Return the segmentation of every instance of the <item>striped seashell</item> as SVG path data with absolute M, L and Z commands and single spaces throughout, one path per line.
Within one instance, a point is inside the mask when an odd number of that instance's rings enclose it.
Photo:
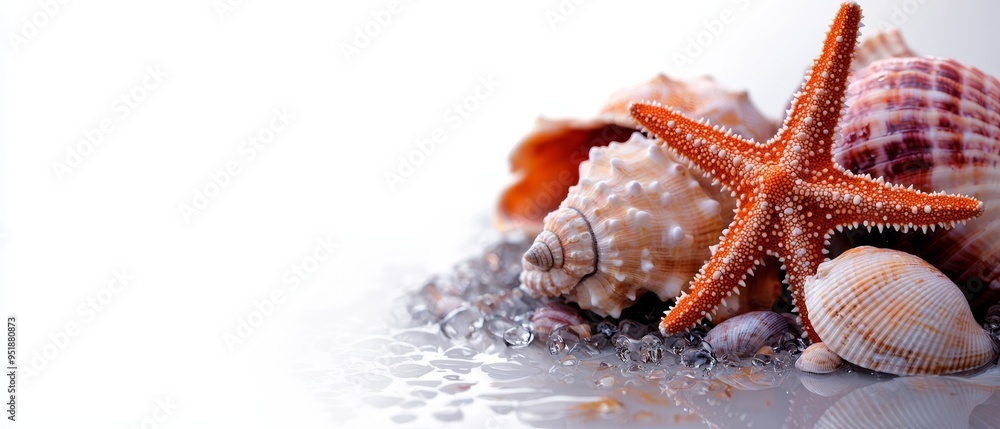
M 546 296 L 564 296 L 581 307 L 605 316 L 619 317 L 622 309 L 632 304 L 647 291 L 655 293 L 662 301 L 679 295 L 710 254 L 709 246 L 715 243 L 724 226 L 720 205 L 686 167 L 673 160 L 664 149 L 636 132 L 627 142 L 592 149 L 589 161 L 582 164 L 579 184 L 570 188 L 568 196 L 557 209 L 545 217 L 544 229 L 523 257 L 522 286 L 532 294 Z
M 578 165 L 586 160 L 592 147 L 605 146 L 612 142 L 623 142 L 639 129 L 626 108 L 630 102 L 639 99 L 653 100 L 672 106 L 694 117 L 704 117 L 737 133 L 763 141 L 773 135 L 778 126 L 777 122 L 762 115 L 754 106 L 745 91 L 737 92 L 722 87 L 710 77 L 676 80 L 661 74 L 644 83 L 614 92 L 595 118 L 554 120 L 539 118 L 534 127 L 521 141 L 510 156 L 511 170 L 517 177 L 516 181 L 502 193 L 494 217 L 495 223 L 501 231 L 520 230 L 534 236 L 541 231 L 544 216 L 557 209 L 561 201 L 567 196 L 569 187 L 578 182 Z M 721 195 L 718 187 L 708 187 L 714 189 L 723 208 L 723 213 L 731 219 L 735 201 L 727 194 Z M 705 181 L 700 174 L 696 180 Z
M 805 283 L 805 296 L 814 329 L 830 350 L 849 362 L 868 369 L 899 375 L 936 374 L 954 373 L 980 367 L 992 361 L 997 356 L 997 347 L 989 336 L 975 321 L 962 293 L 944 274 L 917 257 L 900 251 L 862 246 L 848 251 L 833 260 L 820 265 L 815 276 L 808 277 Z
M 712 346 L 713 354 L 720 358 L 729 354 L 734 354 L 740 357 L 752 357 L 761 347 L 766 345 L 778 335 L 790 331 L 784 315 L 768 311 L 753 311 L 730 318 L 711 329 L 703 339 Z
M 841 398 L 827 409 L 813 428 L 849 429 L 859 428 L 968 428 L 976 415 L 984 411 L 979 405 L 987 402 L 993 394 L 993 389 L 954 378 L 944 377 L 905 377 L 877 383 L 854 390 Z M 996 427 L 997 421 L 993 419 L 987 427 Z
M 984 203 L 983 215 L 951 229 L 924 234 L 889 233 L 891 247 L 920 256 L 942 271 L 969 294 L 975 314 L 981 314 L 987 307 L 1000 299 L 1000 185 L 1000 100 L 1000 80 L 950 59 L 925 57 L 881 60 L 853 74 L 845 103 L 849 106 L 840 122 L 842 139 L 833 151 L 838 164 L 856 173 L 880 176 L 889 182 L 912 186 L 925 192 L 943 191 L 973 196 Z
M 558 302 L 550 301 L 535 310 L 531 318 L 531 329 L 543 338 L 548 337 L 552 332 L 561 327 L 566 327 L 584 339 L 590 339 L 590 331 L 589 326 L 581 316 L 579 310 L 568 305 Z
M 905 43 L 899 30 L 897 29 L 891 29 L 884 31 L 880 31 L 865 39 L 856 50 L 851 66 L 852 73 L 856 73 L 857 70 L 862 69 L 879 60 L 891 58 L 904 58 L 917 56 Z
M 833 372 L 842 365 L 843 362 L 840 356 L 829 349 L 825 343 L 819 342 L 811 345 L 803 352 L 796 361 L 795 366 L 799 370 L 811 373 L 820 374 L 825 374 Z

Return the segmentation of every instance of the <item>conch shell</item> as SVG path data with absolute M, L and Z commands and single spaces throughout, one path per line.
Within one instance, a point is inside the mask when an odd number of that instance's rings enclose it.
M 1000 81 L 978 70 L 949 59 L 923 57 L 889 59 L 875 62 L 854 74 L 847 93 L 847 109 L 840 122 L 842 139 L 833 152 L 838 163 L 856 173 L 883 177 L 892 183 L 909 184 L 922 191 L 944 191 L 973 196 L 985 204 L 983 215 L 963 225 L 926 234 L 890 234 L 892 247 L 918 255 L 944 272 L 966 292 L 978 314 L 1000 299 L 1000 159 Z
M 673 80 L 661 74 L 647 82 L 615 92 L 595 118 L 586 120 L 554 120 L 539 118 L 533 130 L 519 143 L 510 156 L 511 169 L 518 179 L 501 195 L 494 220 L 500 230 L 520 230 L 532 235 L 540 233 L 544 216 L 557 208 L 566 195 L 569 187 L 579 181 L 578 165 L 586 159 L 591 148 L 627 140 L 639 128 L 627 111 L 628 102 L 640 99 L 658 101 L 696 117 L 704 117 L 741 135 L 763 140 L 774 134 L 778 126 L 777 122 L 765 117 L 753 106 L 746 92 L 734 92 L 719 86 L 710 76 L 684 80 Z M 735 201 L 727 196 L 719 198 L 728 216 L 735 207 Z
M 545 217 L 544 228 L 523 258 L 522 285 L 532 293 L 545 296 L 563 295 L 583 308 L 605 316 L 619 317 L 622 309 L 632 304 L 646 291 L 654 292 L 663 301 L 678 296 L 710 254 L 709 246 L 715 244 L 725 224 L 720 204 L 694 176 L 700 176 L 674 160 L 665 149 L 636 132 L 628 141 L 590 150 L 590 160 L 581 164 L 579 184 L 570 188 L 568 196 L 557 209 Z
M 861 246 L 850 250 L 833 260 L 820 265 L 815 276 L 808 277 L 805 283 L 806 304 L 810 310 L 812 326 L 829 349 L 847 361 L 868 369 L 899 375 L 942 374 L 959 372 L 980 367 L 997 357 L 997 347 L 989 335 L 976 322 L 961 291 L 942 273 L 916 256 L 895 250 Z

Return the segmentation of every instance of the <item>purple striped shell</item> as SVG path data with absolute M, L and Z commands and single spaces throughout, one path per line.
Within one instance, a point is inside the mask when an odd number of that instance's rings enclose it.
M 973 196 L 985 203 L 984 215 L 966 224 L 928 234 L 898 234 L 892 238 L 894 248 L 918 255 L 940 269 L 965 291 L 977 314 L 1000 298 L 1000 80 L 950 59 L 926 57 L 886 59 L 872 63 L 854 74 L 848 90 L 846 114 L 841 118 L 841 139 L 834 151 L 836 161 L 853 172 L 881 177 L 892 183 L 907 184 L 926 192 L 943 191 Z
M 752 357 L 761 346 L 768 345 L 768 341 L 777 335 L 787 332 L 789 328 L 784 316 L 770 311 L 752 311 L 729 319 L 712 328 L 704 338 L 712 347 L 713 352 L 718 358 L 730 354 L 735 354 L 740 357 Z

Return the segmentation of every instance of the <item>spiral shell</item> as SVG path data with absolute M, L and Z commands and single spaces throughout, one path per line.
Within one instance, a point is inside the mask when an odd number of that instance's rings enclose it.
M 829 349 L 824 342 L 811 344 L 796 361 L 795 366 L 799 370 L 811 373 L 822 374 L 830 373 L 836 370 L 842 363 L 842 358 Z
M 570 188 L 569 194 L 557 210 L 546 216 L 543 231 L 524 255 L 521 282 L 528 291 L 543 296 L 565 295 L 569 300 L 605 316 L 619 317 L 622 309 L 632 304 L 646 291 L 655 292 L 662 301 L 676 297 L 710 255 L 709 246 L 716 243 L 724 224 L 719 204 L 685 167 L 672 159 L 664 149 L 636 132 L 627 142 L 592 149 L 589 162 L 582 163 L 580 184 Z
M 705 336 L 703 340 L 711 344 L 714 353 L 718 358 L 731 353 L 741 357 L 751 357 L 759 349 L 775 336 L 788 331 L 789 328 L 785 318 L 780 314 L 768 311 L 752 311 L 729 319 L 712 328 Z
M 919 256 L 941 270 L 973 296 L 972 306 L 978 314 L 1000 298 L 1000 185 L 1000 100 L 1000 81 L 978 70 L 948 59 L 926 57 L 889 59 L 875 62 L 853 75 L 847 94 L 847 109 L 840 122 L 842 139 L 833 151 L 838 164 L 857 173 L 880 176 L 893 183 L 909 184 L 925 192 L 943 191 L 973 196 L 985 204 L 983 215 L 962 225 L 928 234 L 893 234 L 890 238 L 893 247 Z
M 628 102 L 641 99 L 658 101 L 676 108 L 695 117 L 704 117 L 737 133 L 763 141 L 775 133 L 778 123 L 765 117 L 753 106 L 746 92 L 735 92 L 722 87 L 709 77 L 680 80 L 673 80 L 661 74 L 644 83 L 615 92 L 595 118 L 584 120 L 571 119 L 557 120 L 539 118 L 534 127 L 510 155 L 511 171 L 519 177 L 500 197 L 495 217 L 496 226 L 502 230 L 521 230 L 533 235 L 541 231 L 544 215 L 555 210 L 566 196 L 569 187 L 578 181 L 578 165 L 586 159 L 591 148 L 627 140 L 639 128 L 627 111 Z M 735 201 L 726 194 L 718 197 L 728 216 L 735 207 Z
M 997 349 L 989 335 L 976 323 L 961 291 L 939 271 L 915 256 L 894 250 L 862 246 L 848 251 L 833 260 L 820 265 L 815 276 L 806 279 L 805 294 L 813 327 L 829 349 L 847 361 L 868 369 L 900 375 L 943 374 L 963 371 L 983 366 L 995 358 Z

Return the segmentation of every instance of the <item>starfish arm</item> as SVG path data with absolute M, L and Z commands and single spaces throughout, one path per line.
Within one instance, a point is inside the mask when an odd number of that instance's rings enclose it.
M 804 332 L 812 342 L 821 341 L 809 321 L 808 310 L 805 305 L 804 288 L 804 282 L 807 277 L 815 274 L 819 264 L 827 260 L 824 250 L 826 241 L 829 237 L 825 233 L 811 232 L 800 232 L 808 226 L 797 226 L 793 224 L 787 224 L 782 239 L 782 247 L 780 256 L 786 273 L 785 280 L 791 293 L 795 310 L 799 315 L 799 320 Z M 824 238 L 819 240 L 809 234 L 823 234 Z
M 737 219 L 723 233 L 722 240 L 711 257 L 695 277 L 690 286 L 690 293 L 682 293 L 674 307 L 667 311 L 659 327 L 664 336 L 683 331 L 693 326 L 706 316 L 710 319 L 724 298 L 738 292 L 738 287 L 745 286 L 746 275 L 751 274 L 755 265 L 761 264 L 766 246 L 759 227 L 763 224 L 764 210 L 755 204 L 740 207 L 737 211 Z
M 780 131 L 774 140 L 786 159 L 793 159 L 804 165 L 827 166 L 831 161 L 830 148 L 842 114 L 844 96 L 846 92 L 850 67 L 857 42 L 861 16 L 860 7 L 854 3 L 845 3 L 841 7 L 825 39 L 821 55 L 815 59 L 799 91 L 792 100 L 791 107 Z
M 763 163 L 759 153 L 761 144 L 745 140 L 720 126 L 710 127 L 707 122 L 693 120 L 673 109 L 654 102 L 636 102 L 629 105 L 629 112 L 640 125 L 656 136 L 683 158 L 730 189 L 738 193 L 748 191 L 743 183 L 746 172 Z
M 960 195 L 941 193 L 927 193 L 898 185 L 886 183 L 882 180 L 874 180 L 861 176 L 846 176 L 834 186 L 813 185 L 815 191 L 830 208 L 825 216 L 833 226 L 844 225 L 848 226 L 891 227 L 896 229 L 950 227 L 979 216 L 983 210 L 983 203 L 977 199 Z

